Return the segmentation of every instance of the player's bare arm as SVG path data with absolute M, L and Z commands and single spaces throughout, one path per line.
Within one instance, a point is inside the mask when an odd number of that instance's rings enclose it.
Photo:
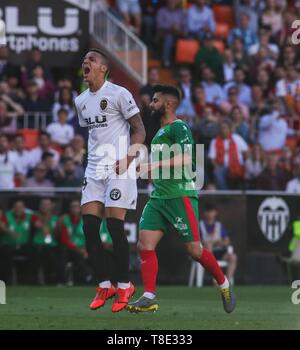
M 129 147 L 127 158 L 117 161 L 116 164 L 115 169 L 117 174 L 121 174 L 125 172 L 128 168 L 131 162 L 138 156 L 138 152 L 141 146 L 144 142 L 146 135 L 145 129 L 139 112 L 137 114 L 130 118 L 128 121 L 132 130 L 130 142 L 131 144 L 130 149 Z

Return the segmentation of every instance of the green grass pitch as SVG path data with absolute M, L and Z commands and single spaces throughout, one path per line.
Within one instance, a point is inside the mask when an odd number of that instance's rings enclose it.
M 75 329 L 80 330 L 92 329 L 97 330 L 168 330 L 172 329 L 183 330 L 224 330 L 229 329 L 233 330 L 288 329 L 300 329 L 300 305 L 294 305 L 291 301 L 292 289 L 288 287 L 243 287 L 235 287 L 237 298 L 237 308 L 233 314 L 228 315 L 223 310 L 219 290 L 213 287 L 196 288 L 178 287 L 158 287 L 160 309 L 157 313 L 137 314 L 130 314 L 125 311 L 115 314 L 110 311 L 111 301 L 108 301 L 104 308 L 94 311 L 89 310 L 88 305 L 94 295 L 94 289 L 89 287 L 60 288 L 42 287 L 11 287 L 7 288 L 6 305 L 0 305 L 0 330 L 16 329 L 23 330 L 29 329 L 46 330 L 60 329 L 65 330 Z M 136 296 L 140 296 L 142 290 L 138 288 Z

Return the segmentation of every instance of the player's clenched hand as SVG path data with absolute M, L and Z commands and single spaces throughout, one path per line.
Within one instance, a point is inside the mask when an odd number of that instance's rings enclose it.
M 151 172 L 157 168 L 157 163 L 142 163 L 136 168 L 137 172 L 138 176 L 139 176 L 143 175 L 148 174 L 148 178 L 151 178 Z
M 113 168 L 115 172 L 119 175 L 121 175 L 126 172 L 131 162 L 134 158 L 135 157 L 128 156 L 127 157 L 119 160 L 114 164 Z

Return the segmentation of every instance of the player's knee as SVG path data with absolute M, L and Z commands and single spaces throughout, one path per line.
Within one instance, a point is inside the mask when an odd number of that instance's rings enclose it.
M 192 244 L 194 245 L 189 245 L 187 249 L 188 253 L 192 258 L 193 260 L 198 261 L 201 257 L 203 249 L 201 244 L 196 244 L 198 245 Z
M 152 242 L 148 242 L 144 240 L 140 239 L 137 244 L 138 251 L 140 252 L 146 250 L 153 250 L 156 248 L 150 243 Z
M 230 254 L 229 257 L 229 261 L 232 263 L 237 263 L 237 255 L 235 254 Z

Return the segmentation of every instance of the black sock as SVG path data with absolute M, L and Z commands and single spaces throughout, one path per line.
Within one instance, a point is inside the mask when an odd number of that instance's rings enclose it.
M 101 223 L 101 219 L 96 216 L 92 215 L 83 215 L 83 229 L 85 237 L 86 242 L 86 246 L 90 262 L 95 274 L 98 283 L 103 281 L 110 280 L 109 271 L 108 273 L 106 258 L 104 252 L 103 244 L 102 244 L 99 233 Z
M 106 257 L 107 264 L 109 276 L 111 277 L 110 280 L 112 284 L 116 286 L 118 281 L 117 277 L 116 272 L 117 271 L 115 258 L 114 253 L 113 251 L 106 249 L 104 249 L 104 250 Z
M 107 227 L 110 234 L 112 238 L 116 268 L 116 274 L 115 278 L 116 278 L 118 282 L 125 283 L 129 283 L 129 244 L 125 233 L 124 226 L 124 221 L 119 219 L 111 218 L 107 218 Z

